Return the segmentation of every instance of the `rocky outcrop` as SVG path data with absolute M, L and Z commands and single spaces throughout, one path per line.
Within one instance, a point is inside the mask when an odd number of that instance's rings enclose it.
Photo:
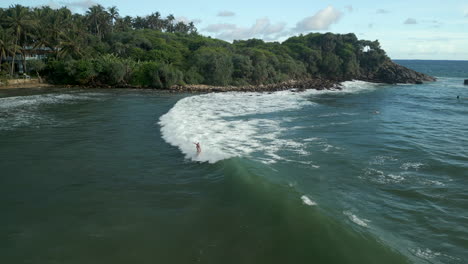
M 198 85 L 174 86 L 169 89 L 173 92 L 228 92 L 232 91 L 247 92 L 270 92 L 294 89 L 293 91 L 303 91 L 307 89 L 325 90 L 328 89 L 341 89 L 338 82 L 333 80 L 318 78 L 313 79 L 297 80 L 292 80 L 275 84 L 257 85 L 233 86 L 220 86 Z
M 464 81 L 464 85 L 468 85 L 468 79 L 465 79 Z
M 387 61 L 382 64 L 378 70 L 372 73 L 363 76 L 359 79 L 371 82 L 384 83 L 392 84 L 401 83 L 416 84 L 420 84 L 424 82 L 429 82 L 436 81 L 436 78 L 422 73 L 420 73 L 405 67 L 397 64 L 391 61 Z

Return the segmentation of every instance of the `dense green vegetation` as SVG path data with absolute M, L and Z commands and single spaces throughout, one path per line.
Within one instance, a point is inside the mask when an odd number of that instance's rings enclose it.
M 145 17 L 120 17 L 116 6 L 106 9 L 99 5 L 91 7 L 84 15 L 74 14 L 66 8 L 52 9 L 48 7 L 30 8 L 19 5 L 0 10 L 0 74 L 12 76 L 17 74 L 19 66 L 30 74 L 45 76 L 49 82 L 59 84 L 126 86 L 138 86 L 158 88 L 168 88 L 174 85 L 194 84 L 225 85 L 265 84 L 276 83 L 293 79 L 304 79 L 318 77 L 341 80 L 355 78 L 373 72 L 388 58 L 377 41 L 358 40 L 354 34 L 341 35 L 328 33 L 324 34 L 314 33 L 292 37 L 282 43 L 274 42 L 268 43 L 258 39 L 241 40 L 231 43 L 199 35 L 193 23 L 177 22 L 172 14 L 164 18 L 157 12 Z M 45 58 L 29 60 L 33 54 L 46 54 Z

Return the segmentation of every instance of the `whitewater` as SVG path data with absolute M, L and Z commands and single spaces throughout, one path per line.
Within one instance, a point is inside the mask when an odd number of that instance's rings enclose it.
M 170 144 L 179 148 L 181 152 L 185 154 L 186 158 L 196 161 L 214 163 L 220 160 L 236 157 L 252 157 L 256 154 L 262 153 L 261 162 L 271 163 L 286 159 L 277 153 L 281 150 L 287 150 L 295 152 L 299 155 L 308 155 L 303 143 L 281 137 L 284 133 L 291 129 L 297 129 L 297 127 L 285 127 L 281 124 L 291 122 L 291 117 L 282 117 L 281 113 L 294 111 L 306 107 L 312 108 L 318 105 L 307 98 L 314 95 L 332 93 L 357 93 L 374 88 L 379 85 L 360 81 L 351 81 L 342 83 L 342 89 L 322 91 L 310 90 L 303 92 L 297 92 L 293 90 L 270 93 L 244 93 L 240 92 L 214 93 L 188 97 L 181 100 L 166 114 L 160 118 L 161 131 L 164 139 Z M 194 142 L 200 142 L 203 147 L 202 153 L 198 155 L 194 149 Z

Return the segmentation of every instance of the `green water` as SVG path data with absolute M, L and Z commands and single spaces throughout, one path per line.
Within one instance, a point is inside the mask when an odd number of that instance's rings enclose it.
M 468 256 L 468 180 L 467 101 L 457 100 L 452 94 L 468 97 L 458 77 L 442 77 L 438 83 L 418 86 L 377 86 L 359 82 L 348 84 L 344 92 L 323 92 L 256 94 L 210 94 L 206 95 L 172 94 L 157 91 L 113 90 L 41 89 L 0 91 L 0 263 L 360 263 L 464 263 Z M 197 157 L 193 141 L 201 142 L 203 152 Z

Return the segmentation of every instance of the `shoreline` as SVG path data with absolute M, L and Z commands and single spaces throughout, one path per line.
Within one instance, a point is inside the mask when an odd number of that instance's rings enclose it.
M 151 87 L 128 85 L 119 85 L 115 86 L 105 85 L 62 85 L 52 84 L 45 82 L 41 82 L 37 79 L 23 79 L 9 80 L 7 85 L 5 85 L 0 82 L 0 90 L 7 89 L 17 89 L 52 88 L 62 88 L 67 89 L 71 88 L 84 89 L 127 89 L 150 90 L 156 90 L 164 92 L 177 93 L 200 93 L 223 92 L 271 92 L 289 90 L 294 90 L 296 93 L 310 89 L 319 90 L 343 89 L 341 87 L 341 83 L 348 80 L 337 80 L 318 78 L 309 78 L 311 79 L 296 80 L 292 80 L 271 84 L 251 85 L 235 86 L 231 85 L 223 86 L 206 85 L 202 84 L 192 85 L 175 85 L 168 89 L 159 89 Z M 361 78 L 360 80 L 372 83 L 382 83 L 374 80 Z
M 0 82 L 0 89 L 17 89 L 30 88 L 28 89 L 35 88 L 41 88 L 54 87 L 58 87 L 55 85 L 43 82 L 39 82 L 39 79 L 14 79 L 12 80 L 8 80 L 8 84 L 3 84 L 5 83 Z
M 316 79 L 296 80 L 291 80 L 275 84 L 257 85 L 233 86 L 221 86 L 199 85 L 174 86 L 167 90 L 174 92 L 202 92 L 206 93 L 213 92 L 271 92 L 287 90 L 296 89 L 296 91 L 303 91 L 309 89 L 322 90 L 337 89 L 341 89 L 339 81 L 336 81 L 327 79 L 315 78 Z
M 340 81 L 326 79 L 316 78 L 315 79 L 297 80 L 291 80 L 279 83 L 271 84 L 235 86 L 231 85 L 225 86 L 221 86 L 205 85 L 201 84 L 197 85 L 187 85 L 181 86 L 175 85 L 168 89 L 160 89 L 148 87 L 128 85 L 122 86 L 96 85 L 90 86 L 68 85 L 59 85 L 47 83 L 40 83 L 37 79 L 29 80 L 10 80 L 8 85 L 4 85 L 0 84 L 0 89 L 45 88 L 64 88 L 99 89 L 130 89 L 155 90 L 176 93 L 199 93 L 222 92 L 270 92 L 296 89 L 296 91 L 303 91 L 309 89 L 321 90 L 336 89 L 341 89 L 340 85 Z

